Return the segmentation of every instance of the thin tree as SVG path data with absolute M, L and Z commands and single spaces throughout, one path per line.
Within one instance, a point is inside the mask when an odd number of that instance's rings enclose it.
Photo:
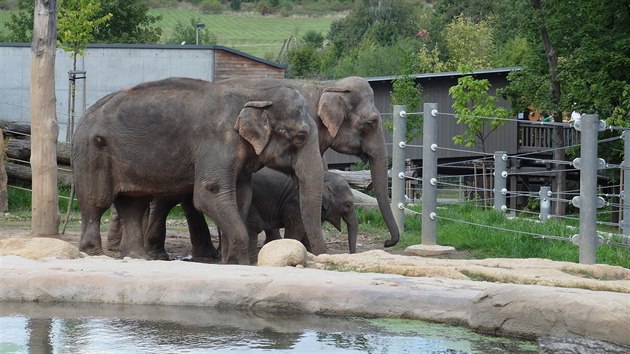
M 32 235 L 58 235 L 60 219 L 58 200 L 57 177 L 56 144 L 58 136 L 58 127 L 56 115 L 55 78 L 56 24 L 57 0 L 37 0 L 35 4 L 33 34 L 31 52 L 31 115 L 32 119 L 31 156 L 30 160 L 32 171 Z
M 561 108 L 561 85 L 558 76 L 558 54 L 551 41 L 547 28 L 543 11 L 540 0 L 531 0 L 531 4 L 534 10 L 536 20 L 549 67 L 550 81 L 549 89 L 553 111 L 554 122 L 562 123 L 563 114 Z M 566 189 L 566 175 L 565 166 L 562 162 L 566 161 L 566 153 L 564 149 L 565 141 L 562 126 L 555 126 L 553 129 L 553 158 L 556 162 L 553 167 L 556 171 L 555 178 L 552 183 L 552 189 L 557 193 L 558 199 L 561 199 Z M 554 214 L 560 216 L 565 214 L 566 208 L 566 204 L 561 201 L 554 203 Z

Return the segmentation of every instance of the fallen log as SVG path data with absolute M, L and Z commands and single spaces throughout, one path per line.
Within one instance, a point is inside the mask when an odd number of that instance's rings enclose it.
M 5 161 L 5 167 L 7 176 L 10 180 L 11 178 L 31 183 L 32 179 L 32 172 L 30 166 L 23 164 L 16 163 L 8 161 Z M 57 179 L 59 185 L 70 186 L 72 181 L 72 174 L 69 166 L 59 166 L 57 173 Z
M 31 126 L 27 123 L 15 122 L 0 120 L 0 128 L 3 132 L 5 137 L 10 136 L 22 137 L 29 136 L 30 138 L 31 130 Z
M 31 144 L 30 139 L 22 139 L 12 138 L 7 141 L 6 152 L 7 157 L 27 162 L 30 160 L 31 150 Z M 71 145 L 72 144 L 64 142 L 57 142 L 56 149 L 58 165 L 70 165 Z

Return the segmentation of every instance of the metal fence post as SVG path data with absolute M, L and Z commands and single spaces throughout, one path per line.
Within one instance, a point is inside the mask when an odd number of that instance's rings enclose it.
M 552 194 L 551 193 L 551 188 L 548 186 L 542 186 L 539 191 L 540 201 L 540 211 L 539 218 L 542 222 L 546 222 L 550 218 L 551 202 L 550 198 Z
M 403 105 L 394 105 L 393 110 L 393 128 L 392 167 L 392 187 L 391 208 L 397 225 L 400 232 L 404 232 L 404 212 L 405 168 L 405 154 L 404 150 L 406 137 L 406 107 Z
M 624 147 L 624 159 L 621 167 L 623 170 L 623 181 L 622 200 L 623 214 L 621 222 L 622 231 L 624 236 L 624 243 L 630 243 L 630 131 L 623 131 Z
M 580 210 L 579 216 L 580 218 L 579 233 L 578 237 L 573 236 L 573 242 L 579 244 L 579 262 L 583 264 L 594 264 L 596 261 L 596 250 L 598 242 L 598 236 L 596 232 L 596 213 L 598 205 L 597 190 L 597 174 L 599 162 L 597 155 L 598 145 L 598 133 L 600 124 L 598 115 L 594 114 L 583 114 L 578 128 L 581 132 L 581 137 L 580 160 L 574 161 L 574 165 L 577 163 L 580 173 L 580 192 L 579 199 L 573 201 L 573 203 L 578 205 Z
M 500 211 L 505 212 L 507 211 L 506 199 L 507 191 L 507 155 L 505 151 L 496 151 L 494 154 L 494 161 L 495 165 L 494 174 L 494 204 L 493 208 Z
M 437 191 L 437 139 L 438 133 L 437 108 L 437 104 L 433 103 L 424 103 L 424 110 L 423 133 L 423 156 L 422 179 L 422 245 L 436 245 L 436 223 Z

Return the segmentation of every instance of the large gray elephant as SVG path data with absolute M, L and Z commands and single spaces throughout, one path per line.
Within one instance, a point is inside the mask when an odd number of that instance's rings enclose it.
M 236 87 L 253 87 L 265 90 L 283 86 L 288 86 L 296 89 L 304 96 L 311 106 L 318 129 L 319 145 L 322 154 L 329 148 L 341 153 L 357 156 L 364 162 L 369 162 L 372 180 L 372 185 L 379 208 L 390 234 L 390 239 L 385 242 L 384 247 L 390 247 L 396 245 L 399 239 L 399 231 L 391 209 L 388 190 L 388 157 L 380 114 L 374 104 L 374 94 L 369 84 L 365 79 L 358 77 L 348 77 L 339 80 L 319 82 L 282 79 L 258 78 L 236 78 L 222 81 L 218 83 Z
M 80 249 L 89 254 L 101 254 L 100 222 L 102 215 L 113 203 L 120 214 L 123 233 L 120 249 L 122 256 L 150 258 L 145 249 L 142 228 L 142 217 L 152 197 L 192 195 L 194 206 L 211 217 L 229 241 L 224 250 L 224 260 L 228 263 L 249 264 L 248 237 L 244 221 L 251 199 L 251 174 L 265 165 L 295 175 L 299 183 L 300 207 L 308 238 L 316 254 L 326 252 L 321 230 L 321 201 L 323 169 L 316 166 L 321 159 L 318 147 L 317 132 L 308 103 L 297 90 L 284 86 L 273 89 L 235 88 L 229 85 L 219 85 L 195 79 L 172 78 L 143 84 L 108 95 L 93 105 L 78 124 L 72 147 L 73 175 L 82 221 Z
M 265 243 L 280 238 L 279 228 L 285 228 L 284 237 L 298 240 L 303 242 L 310 252 L 310 245 L 306 238 L 299 207 L 299 198 L 298 189 L 292 177 L 280 172 L 266 168 L 262 168 L 252 176 L 253 196 L 246 223 L 250 238 L 250 256 L 255 256 L 256 252 L 251 252 L 252 249 L 256 249 L 259 233 L 264 230 L 266 234 Z M 354 198 L 350 187 L 343 177 L 325 170 L 324 175 L 324 186 L 322 196 L 322 222 L 327 221 L 333 225 L 337 230 L 341 231 L 341 219 L 345 221 L 348 232 L 348 245 L 350 253 L 355 253 L 358 230 L 358 220 L 354 206 Z
M 375 108 L 373 91 L 365 79 L 358 77 L 349 77 L 340 80 L 320 82 L 263 78 L 238 78 L 221 81 L 216 85 L 223 85 L 237 89 L 256 88 L 262 90 L 273 90 L 279 87 L 290 87 L 299 91 L 307 100 L 314 113 L 313 117 L 318 129 L 319 148 L 322 155 L 329 147 L 341 153 L 357 156 L 370 164 L 372 184 L 379 207 L 390 234 L 390 239 L 385 242 L 385 247 L 395 246 L 399 239 L 399 231 L 392 213 L 389 200 L 387 166 L 388 161 L 382 122 L 379 111 Z M 166 235 L 158 233 L 147 233 L 150 244 L 163 244 Z M 164 225 L 167 211 L 150 217 L 149 225 Z M 209 254 L 205 251 L 196 250 L 195 241 L 203 237 L 199 234 L 193 234 L 191 228 L 191 237 L 193 241 L 193 254 Z M 201 225 L 206 222 L 197 218 L 188 218 L 189 224 Z M 162 205 L 156 208 L 161 211 L 170 210 Z M 150 226 L 149 230 L 159 229 Z M 202 226 L 197 229 L 202 232 Z

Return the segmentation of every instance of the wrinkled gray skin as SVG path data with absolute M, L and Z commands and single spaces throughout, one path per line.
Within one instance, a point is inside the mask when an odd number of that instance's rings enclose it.
M 292 177 L 274 170 L 264 168 L 252 175 L 253 196 L 246 223 L 251 242 L 250 249 L 257 249 L 257 235 L 264 230 L 267 236 L 265 242 L 280 238 L 278 228 L 285 228 L 284 237 L 298 240 L 303 242 L 310 252 L 310 246 L 306 238 L 299 207 L 299 197 L 297 187 Z M 354 199 L 350 187 L 344 178 L 331 172 L 324 171 L 324 186 L 322 196 L 322 223 L 328 220 L 337 230 L 341 231 L 341 222 L 342 218 L 346 223 L 348 231 L 348 244 L 350 253 L 356 253 L 356 245 L 358 230 L 358 221 L 354 206 Z M 255 251 L 249 254 L 255 256 Z
M 287 86 L 297 89 L 307 100 L 313 112 L 317 112 L 313 117 L 318 129 L 319 147 L 321 155 L 329 148 L 341 153 L 358 156 L 365 162 L 369 162 L 372 176 L 372 185 L 379 208 L 390 233 L 390 239 L 385 242 L 385 247 L 395 246 L 399 239 L 399 231 L 391 211 L 388 190 L 387 153 L 380 114 L 374 104 L 373 91 L 365 79 L 357 77 L 350 77 L 335 81 L 319 82 L 263 78 L 236 78 L 222 81 L 216 84 L 237 88 L 257 88 L 263 90 L 271 90 L 278 87 Z M 164 235 L 150 235 L 156 244 L 164 243 Z M 162 219 L 151 217 L 149 224 L 159 223 L 164 225 L 167 212 Z M 193 241 L 193 255 L 205 254 L 205 257 L 211 257 L 206 251 L 196 251 Z M 193 220 L 188 217 L 188 223 L 201 224 L 206 220 Z M 191 234 L 191 239 L 200 237 Z M 199 232 L 205 232 L 198 228 Z
M 329 148 L 344 154 L 353 155 L 370 164 L 373 189 L 382 215 L 390 233 L 390 239 L 385 242 L 385 247 L 395 246 L 399 239 L 399 231 L 391 210 L 388 189 L 388 181 L 387 168 L 388 161 L 382 122 L 379 112 L 374 104 L 374 96 L 373 91 L 365 79 L 358 77 L 349 77 L 339 80 L 316 83 L 311 81 L 304 81 L 280 79 L 260 78 L 253 79 L 239 78 L 222 81 L 219 83 L 237 87 L 253 87 L 261 89 L 268 89 L 284 85 L 297 89 L 304 96 L 311 106 L 318 129 L 319 145 L 322 154 Z
M 142 219 L 152 197 L 192 195 L 194 207 L 210 216 L 223 231 L 228 243 L 223 257 L 226 263 L 249 264 L 248 237 L 244 221 L 251 199 L 251 174 L 265 165 L 296 176 L 300 190 L 300 205 L 308 238 L 317 254 L 325 252 L 320 222 L 323 169 L 314 167 L 321 158 L 318 147 L 316 127 L 305 99 L 294 89 L 279 87 L 273 90 L 246 89 L 183 78 L 171 78 L 142 84 L 130 89 L 112 93 L 95 103 L 78 124 L 72 147 L 73 177 L 79 203 L 82 224 L 80 250 L 90 254 L 101 254 L 100 222 L 102 215 L 113 203 L 120 214 L 123 236 L 119 247 L 123 256 L 151 258 L 152 249 L 145 249 Z M 211 242 L 209 238 L 200 242 Z

